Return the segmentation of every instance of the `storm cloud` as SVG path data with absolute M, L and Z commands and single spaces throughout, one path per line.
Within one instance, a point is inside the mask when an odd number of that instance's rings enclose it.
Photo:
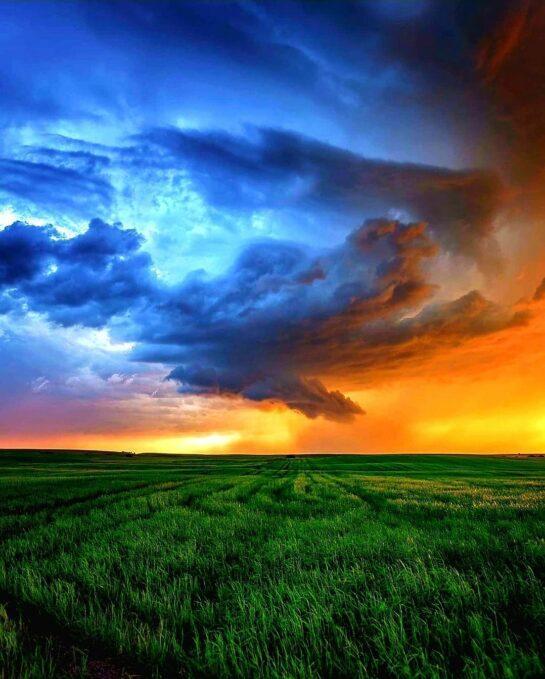
M 307 211 L 342 210 L 346 214 L 382 214 L 390 210 L 404 211 L 414 219 L 427 222 L 431 231 L 447 251 L 470 257 L 486 268 L 497 267 L 499 260 L 499 249 L 494 239 L 495 219 L 505 197 L 505 190 L 498 176 L 492 172 L 480 170 L 451 170 L 444 168 L 371 159 L 292 132 L 267 128 L 250 129 L 247 136 L 237 136 L 222 132 L 183 131 L 171 128 L 154 130 L 137 137 L 138 146 L 129 151 L 140 163 L 142 158 L 152 158 L 166 168 L 184 167 L 210 203 L 220 208 L 236 209 L 287 208 Z
M 308 417 L 348 421 L 364 411 L 345 394 L 389 375 L 401 374 L 476 338 L 529 322 L 529 309 L 498 304 L 498 272 L 518 269 L 513 244 L 526 212 L 542 213 L 543 102 L 541 44 L 545 13 L 539 0 L 499 0 L 494 3 L 389 0 L 336 3 L 275 2 L 249 3 L 153 2 L 87 0 L 60 4 L 44 2 L 7 3 L 0 52 L 0 78 L 5 94 L 0 119 L 0 192 L 3 229 L 0 233 L 0 313 L 15 322 L 25 315 L 85 334 L 103 328 L 115 342 L 130 343 L 132 362 L 149 363 L 169 380 L 162 387 L 203 398 L 210 395 L 281 404 Z M 527 249 L 541 254 L 541 230 L 532 226 Z M 537 284 L 531 271 L 528 275 L 528 290 Z
M 17 303 L 30 310 L 43 313 L 60 325 L 98 327 L 104 326 L 112 316 L 122 313 L 148 297 L 155 284 L 149 255 L 140 250 L 141 238 L 134 230 L 126 230 L 94 219 L 85 232 L 72 238 L 61 238 L 59 232 L 52 227 L 39 227 L 17 222 L 0 231 L 0 286 L 6 308 L 11 308 Z
M 325 386 L 333 382 L 365 384 L 377 369 L 420 360 L 482 334 L 495 332 L 526 321 L 526 317 L 487 301 L 480 293 L 472 292 L 458 300 L 439 304 L 431 301 L 437 290 L 428 280 L 427 264 L 439 251 L 423 222 L 405 223 L 382 218 L 367 221 L 349 234 L 342 245 L 317 253 L 292 243 L 264 239 L 245 247 L 226 273 L 212 278 L 197 270 L 177 285 L 167 285 L 156 275 L 151 258 L 142 249 L 143 240 L 135 230 L 94 220 L 83 234 L 63 239 L 53 227 L 38 227 L 15 223 L 0 232 L 0 280 L 4 298 L 17 301 L 21 308 L 40 313 L 61 326 L 108 327 L 117 339 L 134 343 L 133 360 L 171 366 L 168 378 L 178 383 L 180 394 L 236 396 L 257 402 L 275 401 L 307 416 L 346 421 L 364 412 L 360 406 L 338 390 Z

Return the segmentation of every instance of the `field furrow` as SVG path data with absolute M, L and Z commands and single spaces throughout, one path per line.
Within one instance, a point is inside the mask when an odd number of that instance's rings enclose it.
M 545 674 L 545 463 L 542 459 L 393 456 L 332 456 L 249 458 L 65 455 L 59 458 L 57 475 L 54 458 L 29 455 L 19 463 L 9 453 L 0 458 L 0 678 L 81 676 L 348 677 L 539 677 Z

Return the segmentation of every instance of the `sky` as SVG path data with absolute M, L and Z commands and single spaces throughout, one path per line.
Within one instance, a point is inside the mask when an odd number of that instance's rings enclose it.
M 545 4 L 540 0 L 365 0 L 349 2 L 200 2 L 109 0 L 0 0 L 0 93 L 0 447 L 46 447 L 191 453 L 372 452 L 512 452 L 545 450 L 545 46 Z

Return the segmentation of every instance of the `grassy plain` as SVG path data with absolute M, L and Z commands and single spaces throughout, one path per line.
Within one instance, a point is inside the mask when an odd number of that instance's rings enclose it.
M 545 677 L 545 458 L 438 456 L 186 457 L 19 452 L 0 452 L 0 677 L 119 677 L 123 676 L 288 677 Z

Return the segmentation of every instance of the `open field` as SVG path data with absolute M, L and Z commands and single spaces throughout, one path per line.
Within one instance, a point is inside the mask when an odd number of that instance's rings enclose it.
M 545 459 L 426 456 L 200 457 L 143 456 L 129 459 L 119 455 L 0 452 L 0 677 L 124 676 L 407 677 L 544 677 L 545 671 Z

